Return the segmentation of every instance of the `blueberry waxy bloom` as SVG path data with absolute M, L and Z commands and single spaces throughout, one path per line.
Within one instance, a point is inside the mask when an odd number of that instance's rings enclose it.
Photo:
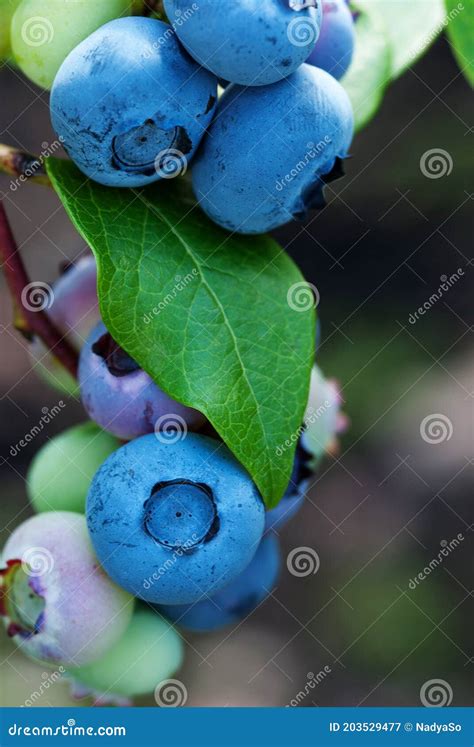
M 347 72 L 352 60 L 355 44 L 355 28 L 352 13 L 345 0 L 323 0 L 323 18 L 319 40 L 306 61 L 310 64 L 325 70 L 339 80 Z
M 161 613 L 177 625 L 186 629 L 198 632 L 210 631 L 236 623 L 250 614 L 268 595 L 272 590 L 277 580 L 280 566 L 280 553 L 278 540 L 273 534 L 263 539 L 253 559 L 241 574 L 227 585 L 209 598 L 205 597 L 192 605 L 169 605 L 158 608 Z
M 210 218 L 225 228 L 242 233 L 259 233 L 273 229 L 295 218 L 303 219 L 310 209 L 323 206 L 323 184 L 341 173 L 340 159 L 347 157 L 353 133 L 353 116 L 350 101 L 342 86 L 329 74 L 305 63 L 288 78 L 272 85 L 259 88 L 244 88 L 235 85 L 228 87 L 220 100 L 216 117 L 204 141 L 193 167 L 193 187 L 200 205 Z
M 322 0 L 313 0 L 296 9 L 289 0 L 242 0 L 230 3 L 202 0 L 197 3 L 190 0 L 164 0 L 165 11 L 181 42 L 194 59 L 221 79 L 246 86 L 258 86 L 273 83 L 291 74 L 305 61 L 312 50 L 319 35 L 322 15 Z
M 121 187 L 141 186 L 185 171 L 187 163 L 192 157 L 213 115 L 217 92 L 217 81 L 209 72 L 201 68 L 183 51 L 169 26 L 157 20 L 139 16 L 114 20 L 98 29 L 72 51 L 64 61 L 54 81 L 51 96 L 51 115 L 54 128 L 63 141 L 69 156 L 87 176 L 105 185 Z
M 109 457 L 95 475 L 87 499 L 87 521 L 93 544 L 100 560 L 111 577 L 124 588 L 145 600 L 162 604 L 190 604 L 205 594 L 212 594 L 234 578 L 248 565 L 256 551 L 264 529 L 264 508 L 259 493 L 250 478 L 225 446 L 216 440 L 201 435 L 188 433 L 184 439 L 166 443 L 153 435 L 144 436 L 125 445 Z

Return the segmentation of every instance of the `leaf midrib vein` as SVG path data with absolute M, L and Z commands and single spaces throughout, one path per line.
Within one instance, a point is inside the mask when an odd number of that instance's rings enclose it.
M 191 259 L 199 274 L 202 285 L 216 304 L 223 318 L 226 327 L 232 340 L 236 356 L 240 366 L 242 374 L 255 406 L 256 413 L 260 426 L 262 434 L 266 433 L 262 421 L 257 399 L 250 383 L 238 348 L 237 339 L 220 300 L 208 282 L 203 272 L 200 264 L 192 249 L 183 238 L 176 230 L 174 226 L 170 223 L 156 206 L 149 202 L 147 198 L 142 196 L 143 201 L 146 206 L 159 217 L 177 239 Z M 268 474 L 272 474 L 271 469 Z M 272 486 L 273 488 L 273 481 L 271 478 Z

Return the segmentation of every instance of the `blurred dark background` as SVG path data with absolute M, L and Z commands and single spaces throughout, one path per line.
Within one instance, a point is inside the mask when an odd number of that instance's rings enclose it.
M 185 667 L 177 674 L 189 691 L 188 705 L 285 705 L 307 690 L 299 705 L 420 705 L 420 690 L 429 680 L 443 680 L 456 706 L 472 704 L 473 645 L 472 550 L 472 404 L 474 395 L 472 333 L 472 197 L 473 110 L 469 87 L 457 69 L 446 40 L 441 37 L 422 61 L 388 89 L 382 108 L 371 124 L 355 138 L 346 178 L 328 189 L 328 206 L 304 225 L 290 225 L 276 235 L 320 293 L 321 343 L 317 359 L 324 373 L 339 379 L 352 427 L 342 440 L 339 454 L 324 461 L 303 510 L 281 533 L 283 564 L 280 582 L 273 596 L 241 626 L 217 634 L 185 637 L 188 642 Z M 26 468 L 42 442 L 85 417 L 80 404 L 72 399 L 36 440 L 13 458 L 9 451 L 40 418 L 42 407 L 52 407 L 62 398 L 32 373 L 25 342 L 12 329 L 10 301 L 2 286 L 2 522 L 5 536 L 29 514 L 25 490 Z M 1 177 L 0 187 L 14 230 L 32 277 L 49 283 L 56 277 L 59 263 L 76 258 L 85 248 L 53 193 L 44 188 L 24 185 L 12 192 L 9 178 Z M 48 96 L 27 82 L 17 71 L 0 69 L 0 140 L 37 153 L 54 140 L 48 116 Z M 27 661 L 3 635 L 0 643 L 5 705 L 21 705 L 41 680 L 43 668 Z M 318 574 L 296 579 L 285 567 L 287 552 L 302 545 L 317 549 L 321 564 Z M 452 173 L 436 179 L 426 178 L 419 165 L 424 153 L 440 148 L 452 158 Z M 426 417 L 441 415 L 452 435 L 438 443 L 426 443 L 419 428 Z M 459 533 L 464 539 L 414 591 L 408 584 Z M 465 273 L 418 321 L 409 318 L 459 267 Z M 66 683 L 58 682 L 36 704 L 71 704 Z M 317 687 L 306 687 L 308 680 L 326 667 L 326 674 Z

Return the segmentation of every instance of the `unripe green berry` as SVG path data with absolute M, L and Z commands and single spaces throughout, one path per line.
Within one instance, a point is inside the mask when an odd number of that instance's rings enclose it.
M 107 22 L 119 17 L 130 15 L 132 4 L 130 0 L 103 0 L 93 3 L 88 0 L 28 0 L 22 0 L 13 17 L 11 27 L 11 45 L 15 60 L 25 75 L 36 84 L 47 89 L 51 88 L 55 76 L 65 58 L 76 46 L 94 31 Z
M 28 492 L 32 505 L 38 512 L 49 511 L 69 511 L 84 513 L 86 498 L 90 483 L 95 473 L 109 455 L 121 445 L 117 439 L 91 422 L 86 422 L 65 431 L 51 439 L 36 455 L 29 469 L 27 477 Z
M 182 639 L 170 623 L 155 612 L 144 608 L 137 608 L 134 613 L 129 626 L 120 640 L 99 659 L 83 667 L 68 670 L 78 691 L 89 691 L 100 700 L 113 700 L 113 696 L 132 697 L 153 692 L 159 683 L 173 675 L 181 665 L 183 657 L 183 646 Z

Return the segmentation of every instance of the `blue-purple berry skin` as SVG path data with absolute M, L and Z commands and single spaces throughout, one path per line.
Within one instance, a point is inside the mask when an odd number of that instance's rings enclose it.
M 103 428 L 119 438 L 126 440 L 154 431 L 161 419 L 175 425 L 180 430 L 197 428 L 204 423 L 205 417 L 197 411 L 177 402 L 164 393 L 142 369 L 113 342 L 103 323 L 99 323 L 91 333 L 81 352 L 78 373 L 82 402 L 90 418 Z
M 100 319 L 97 294 L 97 269 L 94 257 L 90 254 L 82 257 L 64 272 L 53 285 L 54 300 L 48 313 L 59 330 L 67 335 L 68 340 L 77 350 L 81 348 L 90 332 Z
M 86 255 L 67 268 L 53 284 L 51 296 L 51 305 L 47 312 L 53 323 L 75 350 L 80 350 L 90 332 L 100 319 L 97 295 L 97 274 L 95 258 L 91 255 Z M 56 388 L 67 393 L 77 393 L 77 382 L 64 368 L 39 338 L 35 337 L 31 342 L 29 351 L 34 363 L 35 369 L 46 381 Z
M 228 230 L 244 233 L 261 233 L 278 227 L 294 219 L 304 219 L 309 210 L 322 205 L 323 180 L 335 170 L 339 160 L 347 156 L 353 133 L 353 116 L 351 104 L 345 90 L 331 75 L 310 65 L 304 64 L 288 78 L 269 86 L 244 88 L 234 85 L 228 87 L 220 100 L 216 116 L 195 160 L 193 170 L 193 187 L 201 207 L 211 219 Z
M 321 335 L 322 337 L 321 323 L 320 319 L 318 316 L 316 323 L 315 347 L 315 349 L 316 353 L 318 351 L 321 344 Z
M 95 475 L 88 496 L 86 513 L 90 534 L 99 559 L 110 576 L 121 586 L 144 600 L 161 604 L 190 604 L 226 585 L 248 565 L 257 550 L 264 529 L 264 507 L 259 493 L 248 475 L 226 447 L 216 440 L 197 434 L 188 433 L 185 438 L 167 442 L 154 435 L 147 435 L 130 442 L 109 457 Z
M 273 589 L 277 581 L 280 567 L 280 552 L 278 540 L 274 535 L 269 535 L 263 539 L 253 559 L 244 571 L 228 585 L 209 598 L 204 598 L 191 605 L 170 605 L 159 607 L 159 612 L 177 625 L 191 631 L 198 632 L 212 631 L 227 626 L 235 624 L 249 615 L 262 603 Z
M 167 15 L 175 30 L 178 37 L 191 56 L 201 65 L 211 71 L 219 78 L 246 86 L 268 85 L 290 75 L 305 61 L 313 47 L 319 34 L 322 12 L 322 0 L 317 1 L 298 11 L 292 9 L 289 2 L 281 0 L 247 0 L 227 3 L 214 0 L 165 0 L 164 4 Z
M 104 185 L 119 187 L 139 187 L 166 177 L 178 157 L 182 171 L 193 156 L 203 135 L 213 116 L 217 93 L 217 79 L 201 67 L 181 48 L 175 35 L 168 25 L 151 18 L 129 17 L 114 20 L 102 26 L 76 47 L 65 59 L 55 78 L 51 94 L 51 116 L 53 126 L 73 161 L 87 176 Z
M 293 517 L 298 513 L 304 502 L 306 493 L 308 489 L 312 472 L 309 466 L 311 455 L 298 443 L 292 472 L 289 484 L 285 493 L 279 504 L 274 508 L 266 511 L 265 518 L 265 532 L 272 530 L 279 530 Z
M 310 64 L 325 70 L 338 80 L 342 78 L 349 68 L 352 60 L 356 40 L 353 16 L 345 0 L 326 0 L 323 4 L 323 18 L 319 40 L 306 61 Z

